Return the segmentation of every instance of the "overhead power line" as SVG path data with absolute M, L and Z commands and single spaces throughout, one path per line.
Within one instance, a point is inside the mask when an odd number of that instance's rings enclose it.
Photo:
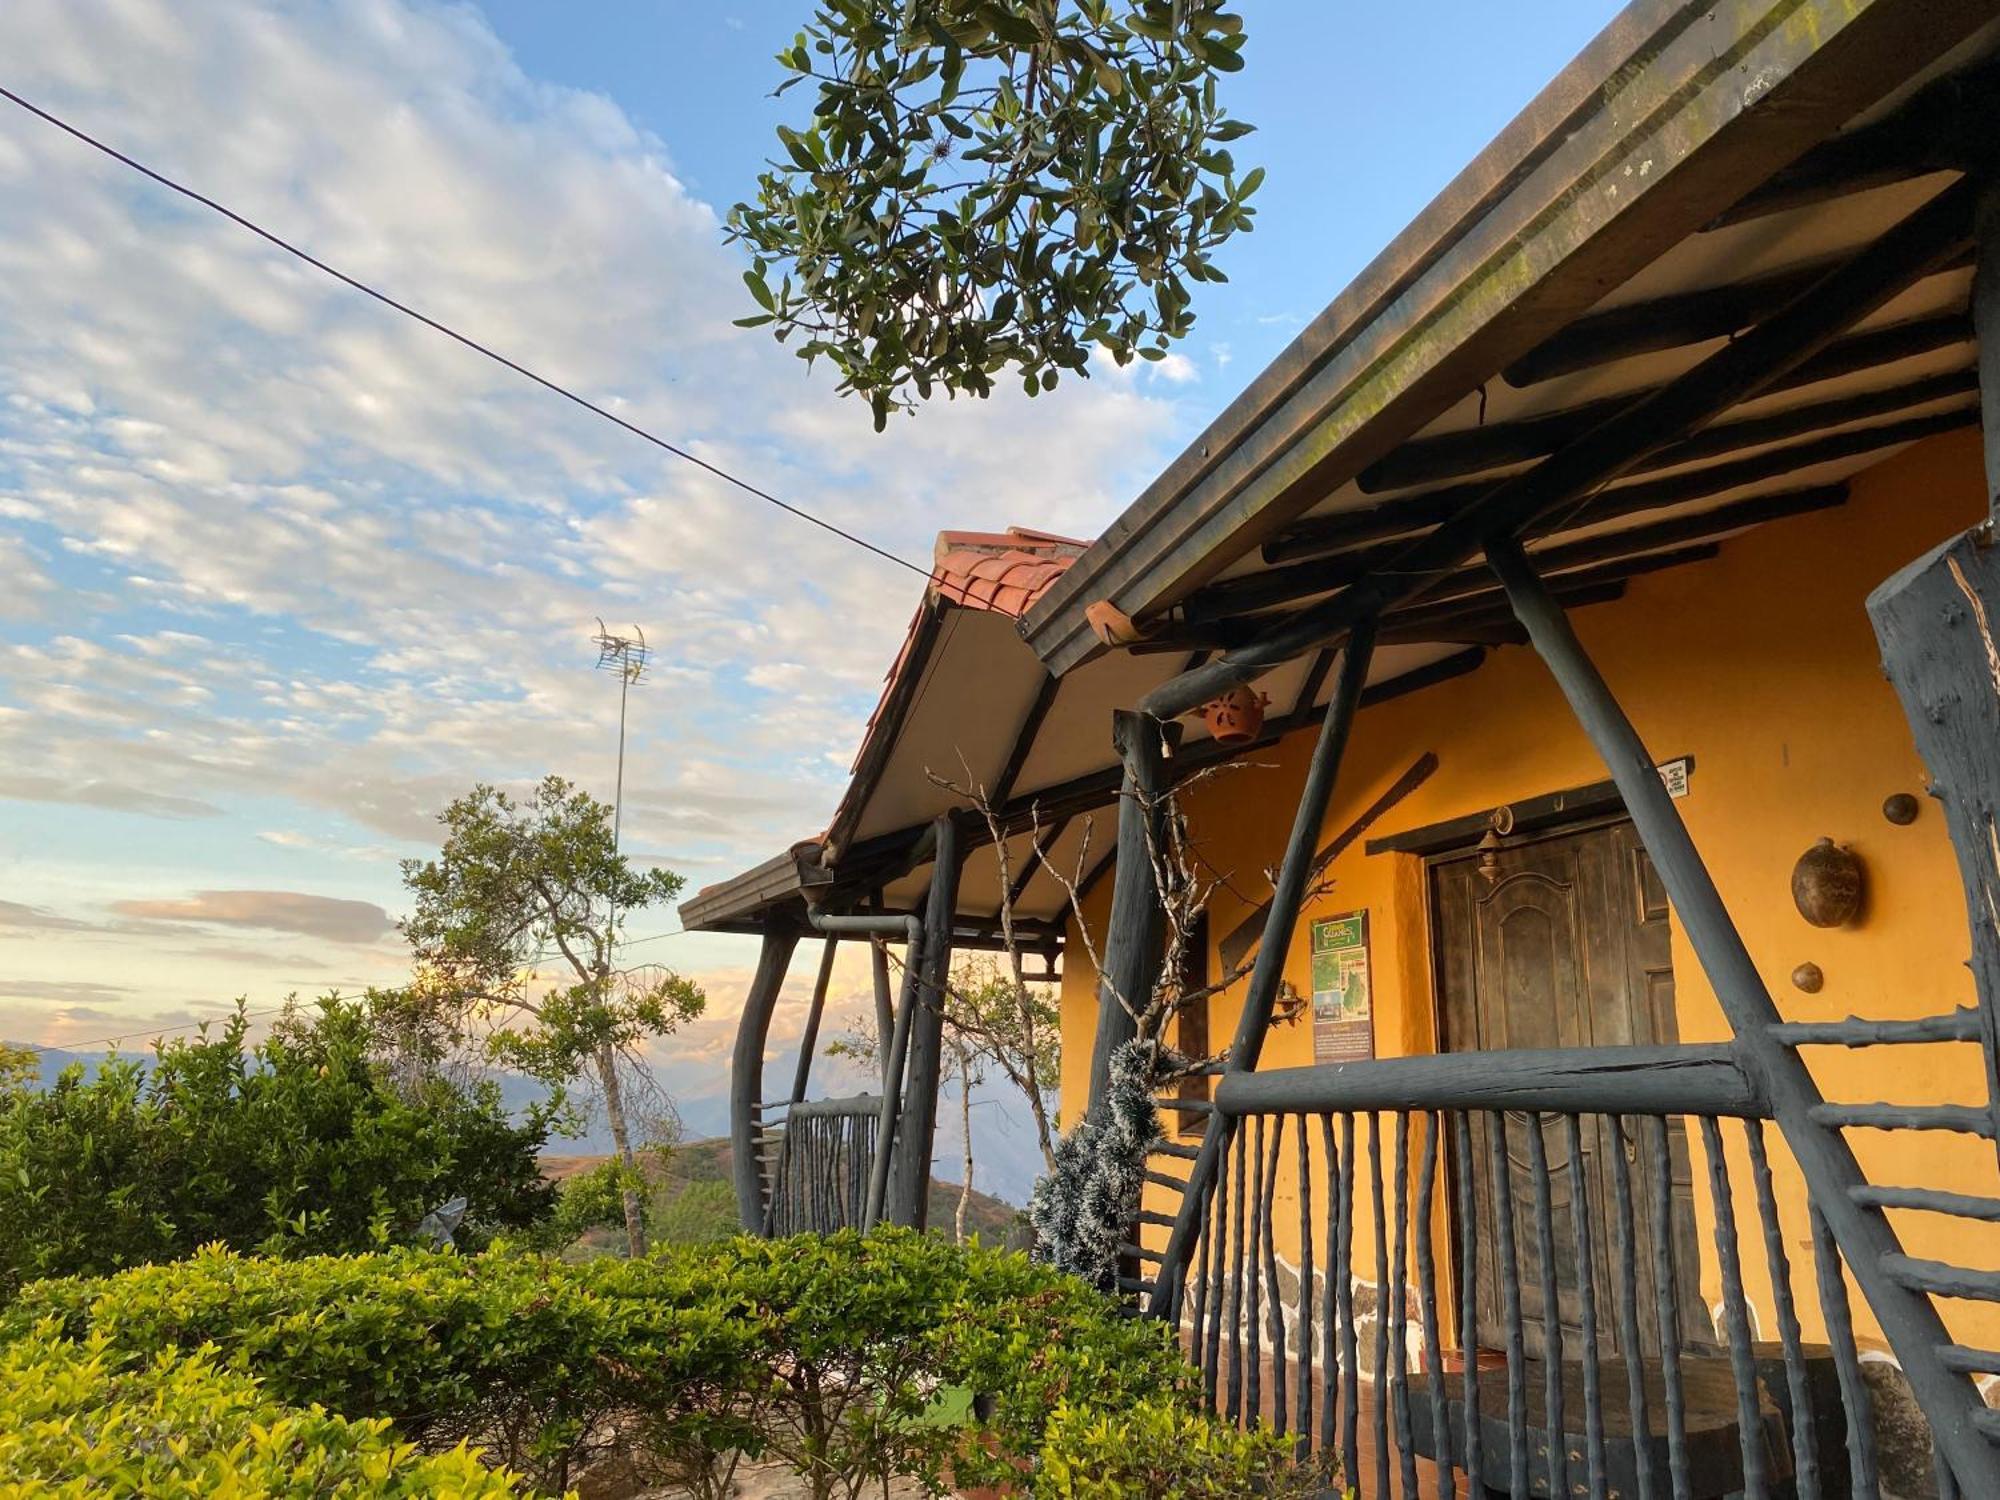
M 934 572 L 796 505 L 790 503 L 630 421 L 473 338 L 325 262 L 236 211 L 127 155 L 7 88 L 0 86 L 0 96 L 86 145 L 173 192 L 207 208 L 326 275 L 445 336 L 534 383 L 746 493 L 897 566 L 930 580 Z
M 35 1052 L 73 1051 L 114 1045 L 121 1042 L 141 1038 L 152 1038 L 182 1031 L 198 1029 L 216 1022 L 232 1019 L 237 1013 L 232 1012 L 198 1021 L 167 1026 L 150 1027 L 116 1036 L 51 1044 L 41 1043 L 20 1044 Z M 249 1010 L 241 1013 L 245 1019 L 253 1019 L 280 1014 L 294 1007 L 282 1005 L 256 1010 Z

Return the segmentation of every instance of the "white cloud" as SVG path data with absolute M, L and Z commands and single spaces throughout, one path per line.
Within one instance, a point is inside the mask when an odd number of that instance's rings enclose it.
M 625 828 L 629 848 L 714 879 L 823 824 L 920 582 L 764 506 L 328 280 L 15 111 L 0 131 L 0 571 L 22 580 L 0 616 L 0 798 L 94 809 L 173 852 L 177 888 L 234 892 L 260 883 L 231 863 L 258 849 L 299 884 L 341 888 L 378 857 L 387 901 L 397 841 L 435 842 L 435 811 L 477 779 L 519 783 L 555 770 L 608 794 L 615 746 L 616 683 L 591 669 L 594 617 L 637 620 L 657 649 L 655 673 L 632 692 Z M 396 0 L 336 0 L 308 7 L 215 0 L 11 0 L 0 12 L 10 86 L 348 269 L 784 496 L 922 563 L 936 528 L 1025 522 L 1088 536 L 1147 478 L 1174 414 L 1155 386 L 1120 371 L 1040 397 L 938 403 L 884 433 L 764 335 L 731 328 L 743 294 L 715 212 L 676 177 L 670 152 L 606 100 L 527 77 L 469 8 Z M 134 960 L 133 983 L 161 1003 L 246 988 L 215 951 L 208 970 L 175 968 L 167 996 Z M 102 899 L 130 895 L 122 870 L 104 868 Z M 717 1008 L 733 1012 L 734 981 L 718 974 Z
M 335 942 L 361 944 L 376 942 L 393 931 L 393 921 L 383 909 L 371 903 L 289 891 L 245 890 L 202 890 L 186 898 L 122 900 L 112 906 L 119 915 L 146 921 L 256 928 L 322 938 Z

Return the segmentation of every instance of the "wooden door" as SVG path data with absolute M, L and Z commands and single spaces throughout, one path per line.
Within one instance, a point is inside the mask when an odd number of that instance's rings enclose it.
M 1663 888 L 1629 821 L 1620 820 L 1509 843 L 1486 861 L 1470 850 L 1432 862 L 1433 933 L 1445 1047 L 1456 1052 L 1677 1042 L 1667 902 Z M 1667 1226 L 1657 1224 L 1649 1193 L 1647 1122 L 1629 1121 L 1626 1152 L 1635 1202 L 1642 1354 L 1658 1354 L 1653 1288 L 1654 1245 L 1663 1232 L 1670 1242 L 1680 1299 L 1684 1342 L 1707 1343 L 1713 1337 L 1698 1291 L 1690 1165 L 1684 1129 L 1669 1124 L 1673 1206 Z M 1550 1311 L 1544 1304 L 1527 1115 L 1508 1115 L 1506 1162 L 1526 1345 L 1531 1355 L 1542 1351 Z M 1574 1207 L 1580 1193 L 1565 1119 L 1545 1116 L 1540 1125 L 1549 1173 L 1558 1308 L 1568 1350 L 1578 1349 L 1581 1329 Z M 1617 1351 L 1612 1252 L 1613 1188 L 1609 1158 L 1614 1140 L 1608 1121 L 1585 1120 L 1581 1134 L 1583 1197 L 1590 1207 L 1599 1340 L 1606 1352 Z M 1473 1124 L 1481 1343 L 1503 1342 L 1490 1134 L 1484 1115 Z

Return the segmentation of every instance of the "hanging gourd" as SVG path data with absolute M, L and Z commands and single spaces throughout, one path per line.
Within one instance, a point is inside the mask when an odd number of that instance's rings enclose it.
M 1850 850 L 1823 836 L 1800 857 L 1792 873 L 1791 888 L 1796 907 L 1807 922 L 1816 927 L 1829 928 L 1844 926 L 1858 915 L 1863 900 L 1865 880 L 1861 860 Z
M 1247 686 L 1239 686 L 1203 705 L 1198 711 L 1218 744 L 1226 746 L 1247 744 L 1255 740 L 1261 733 L 1269 700 L 1267 696 Z

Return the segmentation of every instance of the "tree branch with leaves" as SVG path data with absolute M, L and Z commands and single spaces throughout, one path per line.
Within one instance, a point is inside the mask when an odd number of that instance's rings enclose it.
M 944 391 L 984 397 L 1007 371 L 1032 395 L 1055 388 L 1064 371 L 1083 377 L 1093 348 L 1121 364 L 1160 357 L 1193 327 L 1191 283 L 1227 280 L 1212 258 L 1229 236 L 1251 228 L 1261 167 L 1240 173 L 1227 144 L 1252 131 L 1218 102 L 1216 76 L 1242 68 L 1243 22 L 1217 0 L 831 0 L 777 57 L 788 73 L 777 92 L 810 84 L 816 96 L 808 119 L 777 129 L 784 156 L 759 177 L 757 201 L 732 208 L 728 231 L 756 257 L 745 278 L 759 310 L 738 323 L 769 326 L 810 362 L 826 356 L 841 374 L 840 390 L 866 398 L 879 431 L 893 408 Z

